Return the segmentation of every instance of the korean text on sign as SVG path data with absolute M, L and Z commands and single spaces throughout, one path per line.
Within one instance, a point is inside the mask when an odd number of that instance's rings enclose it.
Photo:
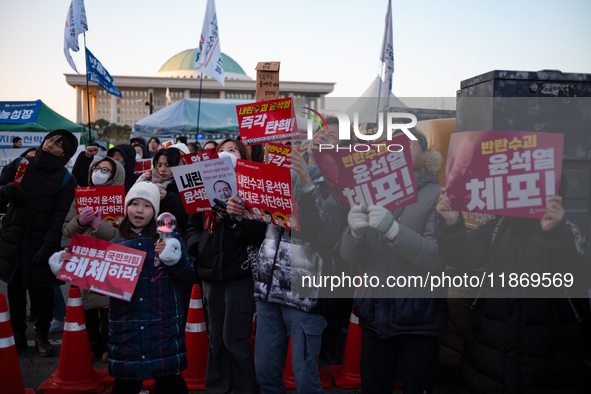
M 172 171 L 183 202 L 184 207 L 187 214 L 200 213 L 211 209 L 201 175 L 197 168 L 196 164 L 190 164 L 181 166 L 173 167 Z
M 236 106 L 240 132 L 242 142 L 247 145 L 273 141 L 283 140 L 297 137 L 297 127 L 292 98 L 281 99 Z
M 131 299 L 147 253 L 79 234 L 73 234 L 69 252 L 73 257 L 69 260 L 65 261 L 57 275 L 58 279 L 68 281 L 77 286 L 127 301 Z
M 124 195 L 125 189 L 123 185 L 116 186 L 106 186 L 94 187 L 76 188 L 75 190 L 76 206 L 78 214 L 82 214 L 85 210 L 90 209 L 101 214 L 103 218 L 107 217 L 118 218 L 124 216 Z
M 273 143 L 269 143 L 267 152 L 268 156 L 268 163 L 274 165 L 281 167 L 291 168 L 291 160 L 287 156 L 287 154 L 291 154 L 291 147 Z

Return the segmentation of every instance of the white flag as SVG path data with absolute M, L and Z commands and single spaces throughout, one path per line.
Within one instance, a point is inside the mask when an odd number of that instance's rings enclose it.
M 170 94 L 168 86 L 166 92 L 165 98 L 166 96 L 167 106 L 170 105 L 171 101 L 171 97 Z
M 195 69 L 204 73 L 215 79 L 223 86 L 225 86 L 221 49 L 219 39 L 219 35 L 217 17 L 214 0 L 208 0 L 206 10 L 204 21 L 201 34 L 199 47 L 195 64 Z
M 79 52 L 78 36 L 88 30 L 85 9 L 83 0 L 72 0 L 68 11 L 65 25 L 64 38 L 64 52 L 67 60 L 71 67 L 78 73 L 74 62 L 70 54 L 69 49 L 71 49 L 75 52 Z
M 391 10 L 391 0 L 389 0 L 387 13 L 384 37 L 381 55 L 381 61 L 386 65 L 384 83 L 381 90 L 381 96 L 389 99 L 392 88 L 392 79 L 394 70 L 393 47 L 392 17 Z

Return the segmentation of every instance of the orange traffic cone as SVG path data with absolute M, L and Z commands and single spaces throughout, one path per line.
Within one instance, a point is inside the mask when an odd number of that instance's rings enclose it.
M 185 341 L 187 350 L 187 358 L 188 368 L 181 373 L 186 382 L 189 391 L 201 391 L 205 390 L 205 377 L 207 365 L 208 351 L 208 341 L 204 317 L 201 293 L 199 285 L 194 285 L 192 291 L 189 309 L 185 331 L 186 335 Z
M 287 390 L 292 390 L 296 389 L 295 380 L 292 364 L 291 339 L 290 339 L 289 344 L 285 366 L 283 375 L 285 384 Z M 320 378 L 322 384 L 322 388 L 329 388 L 333 387 L 332 382 L 325 368 L 319 368 Z
M 91 356 L 88 336 L 86 328 L 81 296 L 79 287 L 71 286 L 70 288 L 65 322 L 58 368 L 38 389 L 45 393 L 66 393 L 70 394 L 100 392 L 104 390 L 103 378 L 105 372 L 94 370 Z
M 342 364 L 331 366 L 328 371 L 333 377 L 336 385 L 341 388 L 346 389 L 360 388 L 361 386 L 360 368 L 361 346 L 362 329 L 359 325 L 359 320 L 352 311 L 351 314 Z
M 16 347 L 15 343 L 5 296 L 4 294 L 0 294 L 0 382 L 0 386 L 4 394 L 35 394 L 34 390 L 29 388 L 25 389 L 23 385 Z

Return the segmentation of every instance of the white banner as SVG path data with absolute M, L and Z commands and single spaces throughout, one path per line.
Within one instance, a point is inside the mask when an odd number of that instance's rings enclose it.
M 392 15 L 391 10 L 391 0 L 389 0 L 386 18 L 386 23 L 382 50 L 381 61 L 386 65 L 384 83 L 381 90 L 381 97 L 387 98 L 382 107 L 389 107 L 389 99 L 392 88 L 392 79 L 394 70 L 393 47 Z
M 208 0 L 200 41 L 197 57 L 195 65 L 195 69 L 204 73 L 215 79 L 223 86 L 225 86 L 221 49 L 219 39 L 219 35 L 217 17 L 214 0 Z
M 70 54 L 69 49 L 75 52 L 79 52 L 78 36 L 88 30 L 84 4 L 84 0 L 72 0 L 67 15 L 64 33 L 64 52 L 67 60 L 71 67 L 78 73 L 76 66 Z

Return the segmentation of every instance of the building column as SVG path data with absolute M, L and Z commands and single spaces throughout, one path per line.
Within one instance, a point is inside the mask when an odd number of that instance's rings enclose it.
M 219 95 L 219 99 L 224 99 L 226 98 L 226 94 L 225 90 L 220 90 Z
M 82 123 L 82 105 L 81 100 L 82 90 L 80 86 L 75 86 L 76 92 L 76 123 Z
M 118 97 L 113 95 L 110 96 L 111 104 L 111 123 L 117 124 L 116 123 L 118 122 L 118 118 L 117 107 L 118 109 L 117 103 Z
M 98 108 L 97 95 L 93 92 L 90 97 L 91 101 L 91 121 L 93 120 L 96 122 L 98 119 Z
M 191 98 L 191 93 L 190 89 L 185 89 L 184 92 L 184 98 L 188 99 Z
M 82 107 L 82 123 L 87 125 L 88 121 L 88 107 L 87 100 L 86 89 L 82 88 L 82 101 L 81 99 Z

